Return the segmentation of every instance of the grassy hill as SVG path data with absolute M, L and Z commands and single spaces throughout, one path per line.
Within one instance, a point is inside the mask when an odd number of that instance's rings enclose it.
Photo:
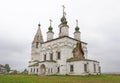
M 112 75 L 106 75 L 92 76 L 42 76 L 28 75 L 0 75 L 0 83 L 120 83 L 120 76 Z

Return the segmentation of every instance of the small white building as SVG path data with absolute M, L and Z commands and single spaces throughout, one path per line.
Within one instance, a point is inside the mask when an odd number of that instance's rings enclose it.
M 87 59 L 87 48 L 86 45 L 88 44 L 82 41 L 81 40 L 81 36 L 80 38 L 81 32 L 79 31 L 78 22 L 79 21 L 76 21 L 76 25 L 74 33 L 74 37 L 73 38 L 69 36 L 69 25 L 67 25 L 67 21 L 65 15 L 64 6 L 63 9 L 63 15 L 61 19 L 61 24 L 57 27 L 59 27 L 59 37 L 57 38 L 52 37 L 54 36 L 54 34 L 53 29 L 51 25 L 51 19 L 50 21 L 50 25 L 48 29 L 47 36 L 47 41 L 44 41 L 43 38 L 40 27 L 40 24 L 38 24 L 38 29 L 36 34 L 32 43 L 31 58 L 31 59 L 29 62 L 29 69 L 28 73 L 30 74 L 47 75 L 54 75 L 52 74 L 61 75 L 95 75 L 100 74 L 100 69 L 99 62 L 95 60 L 91 60 Z

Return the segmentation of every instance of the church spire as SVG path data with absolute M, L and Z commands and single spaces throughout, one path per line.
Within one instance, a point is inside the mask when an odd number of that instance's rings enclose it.
M 50 18 L 50 25 L 48 29 L 47 36 L 47 41 L 52 40 L 54 35 L 54 32 L 52 31 L 53 29 L 51 25 L 52 25 L 52 20 Z
M 59 30 L 60 28 L 59 33 L 59 37 L 65 36 L 69 36 L 69 26 L 67 25 L 67 21 L 65 15 L 66 17 L 65 6 L 63 4 L 63 15 L 61 19 L 61 24 L 59 26 Z
M 65 10 L 65 6 L 63 4 L 63 17 L 61 19 L 61 24 L 66 25 L 67 25 L 66 16 L 65 18 L 66 13 Z
M 78 24 L 78 20 L 76 20 L 76 25 L 75 32 L 80 32 L 79 29 Z
M 78 40 L 80 40 L 80 34 L 81 34 L 79 30 L 78 24 L 78 20 L 76 20 L 76 25 L 74 34 L 74 38 Z
M 52 23 L 52 20 L 50 18 L 50 25 L 48 29 L 48 32 L 53 32 L 52 29 L 53 31 L 52 25 L 51 27 Z
M 43 38 L 40 27 L 41 26 L 39 22 L 38 27 L 38 29 L 34 38 L 33 43 L 42 43 L 43 42 Z

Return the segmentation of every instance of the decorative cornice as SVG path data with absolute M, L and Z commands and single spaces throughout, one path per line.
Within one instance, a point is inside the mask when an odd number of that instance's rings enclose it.
M 78 61 L 90 61 L 96 62 L 100 63 L 98 61 L 94 60 L 85 59 L 73 58 L 74 57 L 67 59 L 66 63 L 67 62 L 71 62 Z
M 33 62 L 38 62 L 28 66 L 29 67 L 39 66 L 39 63 L 49 62 L 53 62 L 56 63 L 56 61 L 55 60 L 51 60 L 41 61 L 36 60 L 34 61 L 30 61 Z
M 28 67 L 39 66 L 39 63 L 35 63 L 33 64 L 28 66 Z

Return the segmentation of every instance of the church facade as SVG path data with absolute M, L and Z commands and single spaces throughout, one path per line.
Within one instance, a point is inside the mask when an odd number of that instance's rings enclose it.
M 100 74 L 100 66 L 98 61 L 94 60 L 87 59 L 87 43 L 81 41 L 81 33 L 78 26 L 78 22 L 76 19 L 76 25 L 74 33 L 74 37 L 73 38 L 69 36 L 69 26 L 67 23 L 67 21 L 65 15 L 64 6 L 63 9 L 63 16 L 62 16 L 60 25 L 58 26 L 59 28 L 59 36 L 56 38 L 53 37 L 54 35 L 53 29 L 51 25 L 51 19 L 50 21 L 50 25 L 48 29 L 47 36 L 47 41 L 44 41 L 43 38 L 40 27 L 40 24 L 38 24 L 38 29 L 35 35 L 34 39 L 32 43 L 31 55 L 31 59 L 29 62 L 29 74 L 47 75 L 91 75 L 96 75 Z

